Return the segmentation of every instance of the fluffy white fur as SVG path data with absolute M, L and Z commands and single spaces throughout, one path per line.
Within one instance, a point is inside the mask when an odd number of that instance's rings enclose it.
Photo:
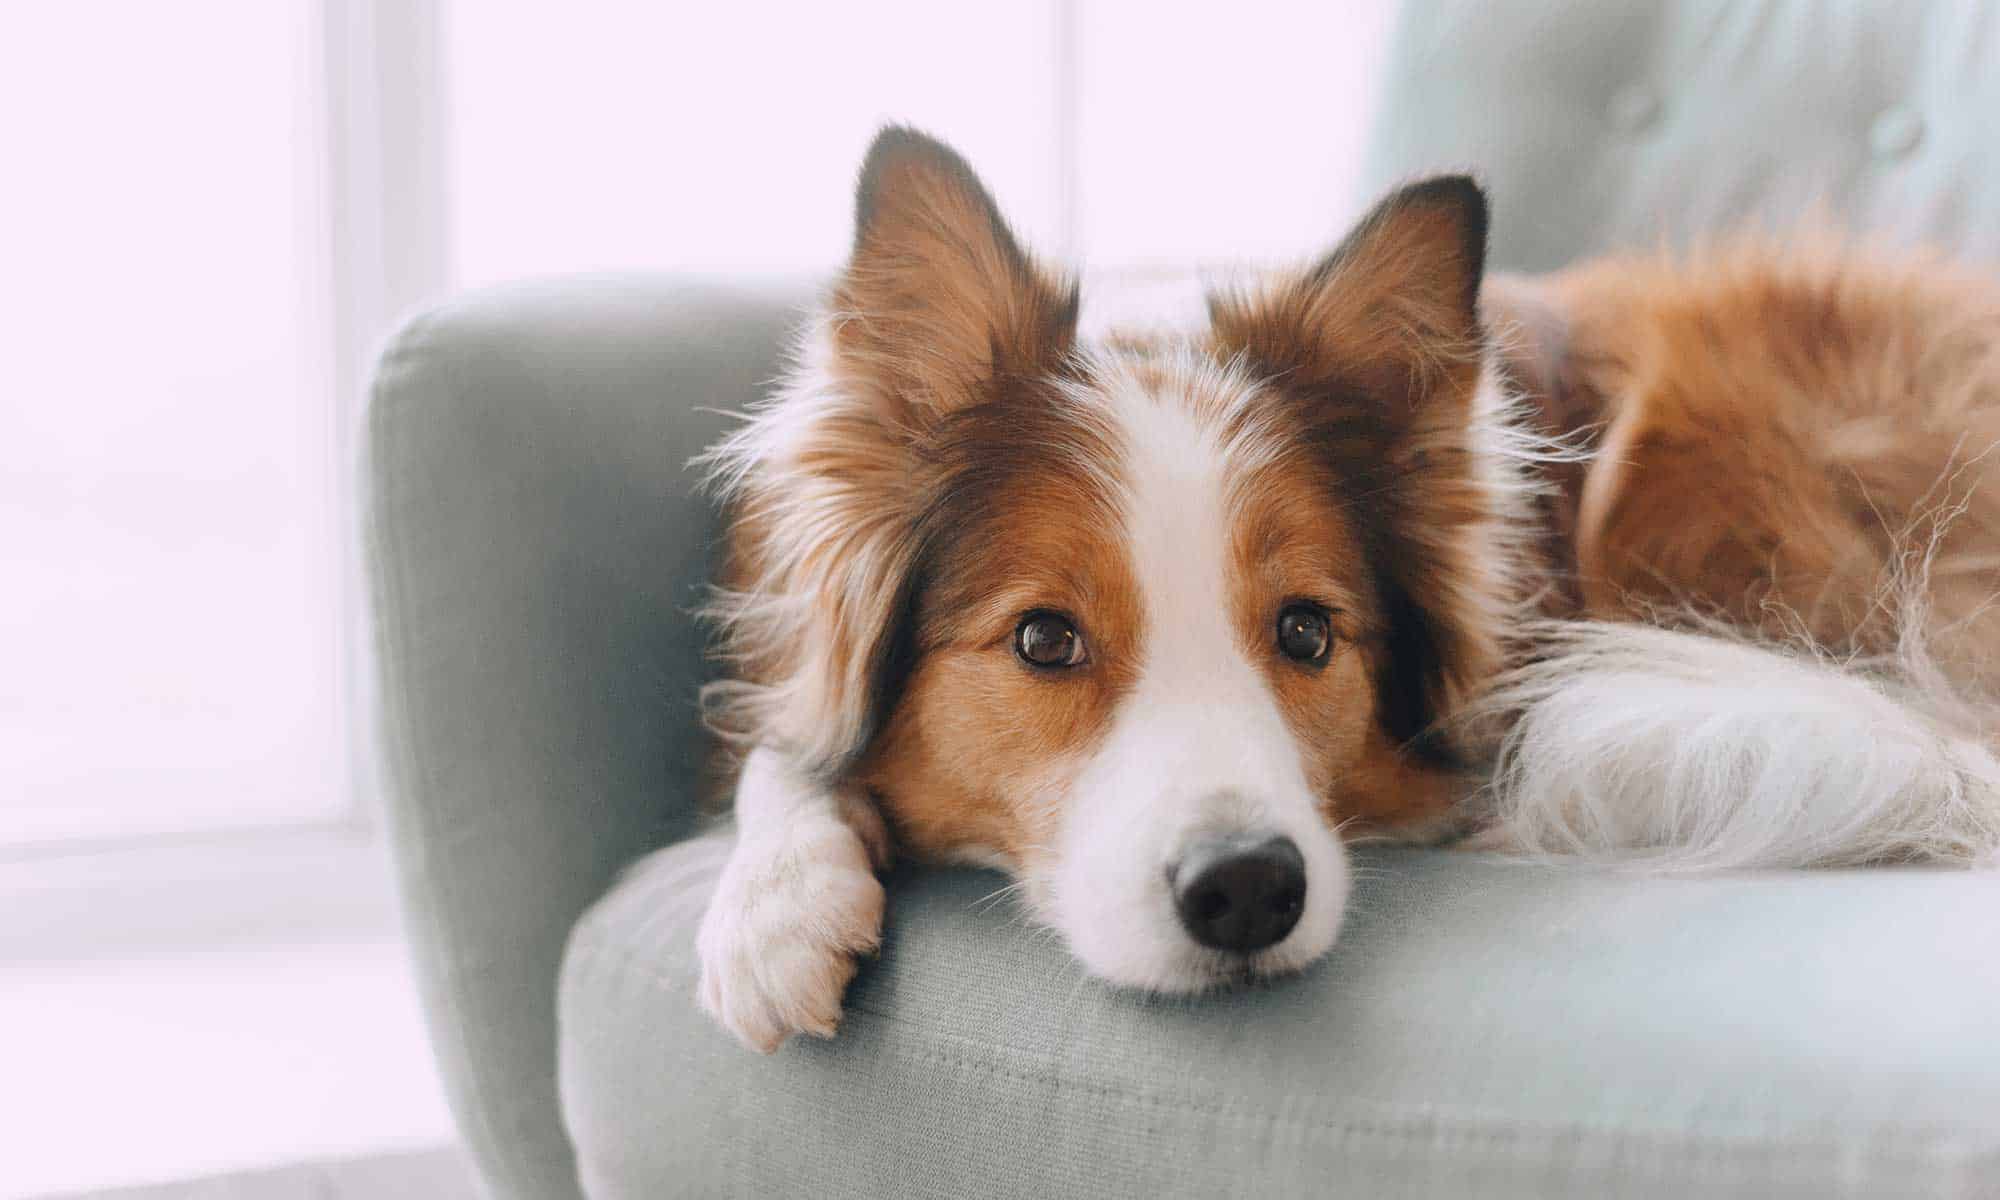
M 1905 860 L 1989 862 L 2000 845 L 2000 766 L 1974 726 L 1958 729 L 1962 715 L 1913 647 L 1891 671 L 1839 663 L 1805 649 L 1758 645 L 1720 633 L 1684 632 L 1638 624 L 1550 623 L 1532 631 L 1547 653 L 1509 676 L 1480 706 L 1483 715 L 1517 716 L 1501 743 L 1497 770 L 1487 793 L 1492 822 L 1484 843 L 1528 852 L 1609 858 L 1669 868 L 1800 867 Z
M 1259 443 L 1228 444 L 1190 409 L 1188 396 L 1216 396 L 1226 409 L 1252 386 L 1192 357 L 1157 394 L 1149 392 L 1113 357 L 1097 363 L 1096 386 L 1076 400 L 1106 406 L 1120 443 L 1120 505 L 1149 633 L 1138 684 L 1120 702 L 1110 734 L 1068 784 L 1060 844 L 1046 877 L 1031 865 L 1027 892 L 1040 917 L 1058 930 L 1090 973 L 1115 983 L 1168 993 L 1199 990 L 1247 975 L 1295 971 L 1324 953 L 1338 934 L 1350 886 L 1340 840 L 1320 815 L 1294 739 L 1261 672 L 1243 653 L 1229 616 L 1231 481 Z M 1298 845 L 1308 870 L 1305 912 L 1286 939 L 1244 960 L 1196 945 L 1179 924 L 1166 873 L 1190 839 L 1202 833 L 1280 832 Z
M 886 895 L 875 872 L 889 863 L 890 840 L 876 808 L 862 796 L 827 789 L 796 769 L 787 756 L 762 747 L 746 757 L 735 794 L 738 837 L 697 934 L 697 951 L 703 968 L 697 997 L 702 1007 L 748 1047 L 768 1054 L 796 1031 L 831 1037 L 839 1019 L 843 991 L 856 970 L 856 955 L 874 951 L 879 943 Z
M 766 682 L 731 677 L 705 685 L 700 698 L 711 731 L 747 750 L 756 745 L 780 746 L 797 763 L 821 771 L 848 758 L 864 739 L 872 648 L 887 624 L 887 612 L 915 551 L 902 523 L 884 511 L 882 480 L 801 468 L 800 461 L 816 447 L 839 439 L 828 431 L 854 419 L 866 403 L 842 390 L 833 369 L 835 313 L 816 313 L 791 351 L 794 364 L 770 398 L 752 407 L 739 427 L 691 464 L 704 472 L 716 498 L 735 507 L 738 522 L 759 521 L 771 534 L 753 577 L 739 581 L 736 589 L 717 588 L 701 614 L 715 626 L 729 658 Z M 902 459 L 886 454 L 866 469 L 891 477 L 906 473 Z

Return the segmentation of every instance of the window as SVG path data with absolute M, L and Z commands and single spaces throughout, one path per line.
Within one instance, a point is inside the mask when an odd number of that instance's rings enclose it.
M 841 5 L 456 4 L 313 0 L 209 0 L 168 6 L 100 1 L 17 9 L 0 50 L 0 132 L 13 160 L 10 219 L 0 229 L 12 385 L 0 399 L 0 544 L 6 555 L 0 598 L 0 849 L 347 820 L 355 813 L 344 722 L 343 621 L 351 616 L 343 430 L 365 376 L 367 352 L 400 309 L 446 288 L 556 272 L 638 270 L 800 276 L 832 269 L 846 246 L 850 182 L 860 150 L 882 120 L 909 120 L 944 135 L 972 158 L 1033 246 L 1101 269 L 1299 255 L 1324 242 L 1356 208 L 1351 185 L 1390 7 L 1248 4 L 1222 14 L 1111 0 L 1036 0 L 1004 11 L 905 2 Z
M 885 119 L 918 123 L 957 143 L 996 189 L 1030 240 L 1046 245 L 1061 239 L 1059 25 L 1066 6 L 1042 0 L 994 9 L 917 2 L 817 5 L 752 0 L 730 5 L 463 4 L 448 13 L 444 71 L 450 90 L 452 240 L 460 279 L 467 284 L 562 271 L 656 269 L 785 275 L 830 268 L 846 250 L 853 174 L 870 137 Z
M 0 143 L 9 147 L 8 219 L 0 224 L 9 384 L 0 394 L 0 547 L 5 547 L 0 603 L 0 849 L 338 819 L 350 806 L 337 710 L 339 577 L 327 315 L 317 6 L 298 0 L 208 0 L 197 4 L 78 3 L 14 8 L 0 43 Z
M 959 145 L 1036 249 L 1101 269 L 1309 253 L 1342 224 L 1389 5 L 1238 4 L 1227 13 L 1108 0 L 1037 0 L 996 8 L 888 0 L 819 6 L 763 0 L 727 5 L 471 0 L 77 0 L 11 7 L 0 22 L 0 141 L 9 168 L 0 255 L 7 377 L 0 391 L 0 972 L 0 992 L 38 1043 L 9 1060 L 35 1100 L 3 1116 L 20 1150 L 0 1156 L 0 1192 L 23 1195 L 134 1183 L 450 1136 L 391 907 L 388 865 L 364 818 L 371 801 L 349 739 L 370 726 L 359 669 L 351 437 L 374 350 L 399 317 L 450 290 L 567 271 L 651 271 L 800 278 L 832 270 L 846 249 L 856 160 L 881 121 L 911 121 Z M 106 1123 L 145 1134 L 93 1140 Z
M 1027 241 L 1041 251 L 1111 271 L 1222 260 L 1299 258 L 1333 238 L 1361 208 L 1354 185 L 1394 6 L 1385 2 L 1326 5 L 1256 0 L 1224 7 L 1165 7 L 1136 0 L 1037 0 L 1000 9 L 910 2 L 816 5 L 752 0 L 730 5 L 466 3 L 447 13 L 443 70 L 450 87 L 450 222 L 459 282 L 468 284 L 561 271 L 642 269 L 795 275 L 832 269 L 847 248 L 851 180 L 863 148 L 882 121 L 912 122 L 956 145 L 975 165 Z

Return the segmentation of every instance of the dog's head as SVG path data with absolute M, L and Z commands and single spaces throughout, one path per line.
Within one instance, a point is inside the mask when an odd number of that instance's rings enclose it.
M 1027 256 L 966 163 L 943 145 L 902 129 L 879 136 L 862 169 L 852 258 L 806 343 L 793 381 L 718 453 L 735 504 L 735 591 L 725 604 L 725 644 L 744 681 L 730 693 L 735 721 L 834 782 L 871 790 L 906 846 L 929 855 L 1002 865 L 1020 875 L 1031 907 L 1099 977 L 1156 990 L 1189 990 L 1305 965 L 1335 940 L 1349 886 L 1339 827 L 1435 819 L 1451 790 L 1434 729 L 1494 665 L 1503 614 L 1516 586 L 1505 546 L 1517 488 L 1492 441 L 1503 435 L 1477 310 L 1487 219 L 1484 195 L 1464 177 L 1437 178 L 1396 191 L 1312 267 L 1257 291 L 1210 296 L 1208 328 L 1173 339 L 1080 344 L 1077 293 Z

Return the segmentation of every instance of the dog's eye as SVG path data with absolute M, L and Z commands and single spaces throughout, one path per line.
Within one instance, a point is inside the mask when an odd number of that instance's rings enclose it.
M 1061 668 L 1079 665 L 1085 660 L 1085 649 L 1081 635 L 1070 620 L 1056 613 L 1039 611 L 1027 614 L 1018 625 L 1015 636 L 1015 651 L 1023 661 L 1033 666 L 1045 668 Z
M 1281 610 L 1277 623 L 1277 641 L 1280 651 L 1293 660 L 1312 665 L 1324 664 L 1329 653 L 1332 639 L 1328 615 L 1316 606 L 1295 602 Z

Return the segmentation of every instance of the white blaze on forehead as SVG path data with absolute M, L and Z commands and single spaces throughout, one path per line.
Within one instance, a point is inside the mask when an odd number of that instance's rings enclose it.
M 1093 363 L 1088 394 L 1079 386 L 1072 398 L 1101 410 L 1117 441 L 1116 482 L 1126 548 L 1144 622 L 1134 685 L 1120 700 L 1108 736 L 1077 774 L 1065 806 L 1059 856 L 1046 890 L 1051 916 L 1085 964 L 1102 977 L 1146 987 L 1180 991 L 1213 983 L 1218 956 L 1200 947 L 1178 926 L 1167 871 L 1190 839 L 1203 833 L 1276 832 L 1292 838 L 1307 862 L 1307 911 L 1290 937 L 1256 957 L 1263 970 L 1283 970 L 1308 963 L 1331 943 L 1344 910 L 1346 871 L 1340 847 L 1318 811 L 1297 745 L 1264 673 L 1267 665 L 1233 605 L 1237 569 L 1232 552 L 1236 486 L 1268 442 L 1225 432 L 1230 412 L 1255 400 L 1254 384 L 1191 353 L 1163 363 L 1108 356 Z
M 1149 387 L 1129 369 L 1106 380 L 1105 398 L 1112 408 L 1120 437 L 1124 528 L 1146 630 L 1139 684 L 1122 708 L 1135 723 L 1177 726 L 1210 754 L 1187 754 L 1196 773 L 1182 778 L 1185 784 L 1252 793 L 1275 781 L 1243 778 L 1239 756 L 1207 742 L 1230 738 L 1275 739 L 1265 747 L 1282 760 L 1297 754 L 1258 666 L 1247 660 L 1231 595 L 1235 572 L 1231 548 L 1234 508 L 1231 485 L 1248 465 L 1225 441 L 1214 414 L 1196 412 L 1192 396 L 1214 397 L 1218 412 L 1250 389 L 1248 383 L 1194 363 L 1172 363 Z

